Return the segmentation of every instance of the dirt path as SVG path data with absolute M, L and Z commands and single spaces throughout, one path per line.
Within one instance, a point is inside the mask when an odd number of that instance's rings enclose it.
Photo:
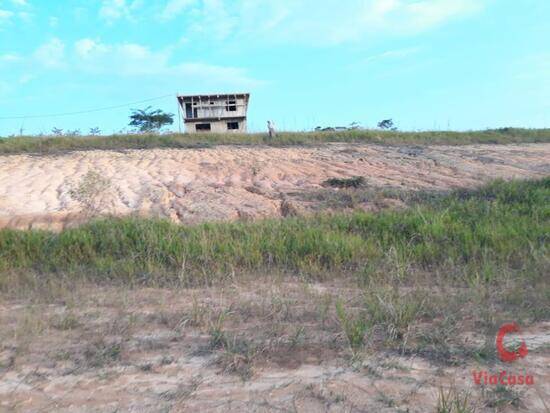
M 0 227 L 60 229 L 67 225 L 81 220 L 81 205 L 71 197 L 70 190 L 76 188 L 90 170 L 108 179 L 111 184 L 109 191 L 103 194 L 104 200 L 102 212 L 121 215 L 133 213 L 167 217 L 177 222 L 192 223 L 208 220 L 227 220 L 281 215 L 281 203 L 286 194 L 316 190 L 327 178 L 338 177 L 364 176 L 368 186 L 373 188 L 388 187 L 406 189 L 444 189 L 475 186 L 495 178 L 532 178 L 550 175 L 550 144 L 407 147 L 347 144 L 331 144 L 317 147 L 298 147 L 282 148 L 226 146 L 209 149 L 104 151 L 78 152 L 56 156 L 13 155 L 0 157 Z

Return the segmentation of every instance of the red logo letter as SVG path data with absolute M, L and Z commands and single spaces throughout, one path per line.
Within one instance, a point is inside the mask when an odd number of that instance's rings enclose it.
M 508 324 L 504 324 L 499 330 L 497 335 L 496 344 L 497 350 L 499 354 L 500 359 L 504 362 L 512 362 L 520 358 L 524 358 L 528 354 L 528 350 L 526 344 L 522 339 L 522 343 L 519 349 L 515 352 L 513 352 L 506 350 L 503 343 L 504 337 L 506 334 L 514 332 L 519 332 L 519 326 L 515 323 L 510 323 Z

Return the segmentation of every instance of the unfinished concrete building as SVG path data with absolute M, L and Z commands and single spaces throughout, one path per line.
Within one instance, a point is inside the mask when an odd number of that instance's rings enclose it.
M 242 133 L 247 131 L 247 111 L 250 94 L 246 93 L 238 93 L 236 94 L 191 95 L 178 95 L 177 99 L 182 112 L 185 125 L 185 132 L 190 133 L 225 133 L 229 132 Z

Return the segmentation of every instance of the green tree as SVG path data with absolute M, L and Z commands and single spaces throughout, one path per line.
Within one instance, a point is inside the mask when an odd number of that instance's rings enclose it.
M 90 128 L 89 136 L 90 135 L 95 136 L 101 134 L 101 132 L 100 128 L 96 127 L 92 127 L 94 128 Z
M 381 129 L 387 129 L 396 130 L 394 123 L 392 119 L 386 119 L 384 120 L 383 120 L 378 123 L 378 127 Z
M 173 124 L 174 120 L 174 114 L 166 113 L 159 109 L 153 110 L 151 106 L 144 109 L 133 109 L 130 118 L 131 120 L 128 126 L 136 127 L 141 132 L 149 132 L 159 130 L 164 126 Z

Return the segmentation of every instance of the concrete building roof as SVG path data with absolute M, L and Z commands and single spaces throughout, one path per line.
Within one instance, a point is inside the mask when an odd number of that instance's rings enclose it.
M 243 97 L 250 97 L 250 93 L 226 93 L 222 94 L 205 94 L 187 95 L 179 94 L 177 95 L 178 99 L 181 98 L 196 98 L 200 99 L 205 98 L 205 99 L 214 97 L 217 98 Z

